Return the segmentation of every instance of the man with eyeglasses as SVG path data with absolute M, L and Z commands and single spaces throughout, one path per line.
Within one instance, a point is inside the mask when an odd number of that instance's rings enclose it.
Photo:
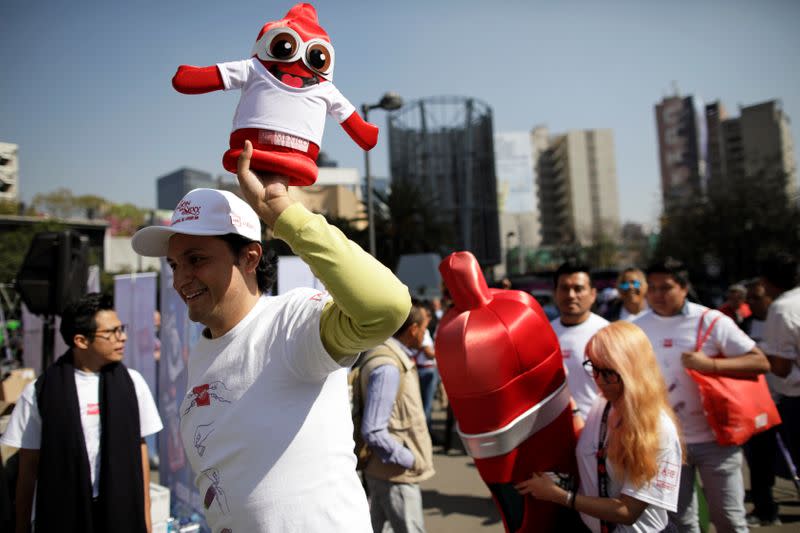
M 688 301 L 689 283 L 687 270 L 680 261 L 670 259 L 653 264 L 647 269 L 648 301 L 652 311 L 635 321 L 651 341 L 668 389 L 670 402 L 680 423 L 686 445 L 685 464 L 682 469 L 677 513 L 670 513 L 670 519 L 681 531 L 699 533 L 697 497 L 694 492 L 695 470 L 699 471 L 712 520 L 718 531 L 748 532 L 745 514 L 742 469 L 742 451 L 739 446 L 719 446 L 706 419 L 697 385 L 685 370 L 689 368 L 705 373 L 743 376 L 766 373 L 769 369 L 769 362 L 756 344 L 728 317 L 717 311 L 706 312 L 709 308 Z M 717 322 L 698 351 L 695 346 L 701 320 L 704 332 L 718 316 Z
M 617 282 L 617 289 L 620 295 L 619 300 L 611 305 L 609 312 L 603 316 L 609 321 L 624 320 L 632 322 L 649 310 L 646 298 L 648 286 L 643 272 L 637 268 L 630 267 L 622 271 L 619 276 Z
M 574 261 L 566 261 L 554 273 L 555 301 L 561 315 L 550 322 L 558 338 L 567 377 L 567 384 L 581 417 L 585 420 L 598 393 L 597 387 L 594 381 L 584 370 L 582 366 L 587 342 L 598 330 L 608 325 L 608 321 L 590 310 L 597 297 L 596 289 L 593 285 L 588 266 L 579 264 Z
M 144 438 L 161 430 L 163 426 L 147 384 L 138 372 L 127 368 L 121 363 L 127 336 L 108 296 L 93 292 L 70 304 L 63 313 L 60 332 L 69 349 L 35 381 L 25 388 L 16 406 L 0 443 L 20 449 L 16 509 L 16 533 L 39 531 L 144 533 L 150 531 L 149 470 L 148 451 Z

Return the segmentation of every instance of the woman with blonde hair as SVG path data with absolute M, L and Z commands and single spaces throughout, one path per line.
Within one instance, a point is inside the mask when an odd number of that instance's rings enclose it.
M 584 366 L 592 375 L 601 393 L 591 408 L 577 445 L 576 452 L 580 478 L 580 487 L 577 493 L 561 488 L 546 474 L 536 473 L 528 480 L 516 485 L 518 492 L 578 510 L 585 524 L 594 532 L 658 532 L 669 530 L 667 512 L 676 512 L 683 452 L 675 416 L 668 402 L 666 387 L 651 344 L 640 328 L 626 321 L 618 321 L 598 331 L 587 343 Z

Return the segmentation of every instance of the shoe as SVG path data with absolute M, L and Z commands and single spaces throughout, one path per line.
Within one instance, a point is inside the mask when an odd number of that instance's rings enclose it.
M 770 519 L 765 520 L 760 518 L 756 515 L 752 513 L 746 514 L 746 521 L 749 528 L 777 526 L 783 525 L 782 524 L 781 520 L 777 517 Z

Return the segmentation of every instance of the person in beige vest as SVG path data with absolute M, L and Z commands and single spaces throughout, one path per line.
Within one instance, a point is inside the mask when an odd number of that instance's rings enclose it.
M 373 531 L 381 533 L 387 521 L 395 533 L 425 532 L 420 483 L 433 475 L 432 446 L 423 408 L 416 369 L 410 357 L 421 346 L 430 317 L 423 307 L 415 302 L 406 321 L 392 337 L 366 353 L 361 363 L 360 386 L 365 405 L 361 428 L 361 433 L 370 450 L 371 454 L 364 472 L 371 500 L 370 509 Z

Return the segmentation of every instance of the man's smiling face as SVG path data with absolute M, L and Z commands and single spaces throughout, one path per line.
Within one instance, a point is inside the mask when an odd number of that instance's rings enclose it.
M 236 311 L 242 292 L 247 290 L 241 270 L 228 244 L 218 237 L 175 234 L 170 238 L 167 256 L 167 260 L 173 271 L 173 286 L 186 304 L 188 309 L 189 318 L 206 326 L 213 331 L 226 328 L 228 318 L 237 315 Z

